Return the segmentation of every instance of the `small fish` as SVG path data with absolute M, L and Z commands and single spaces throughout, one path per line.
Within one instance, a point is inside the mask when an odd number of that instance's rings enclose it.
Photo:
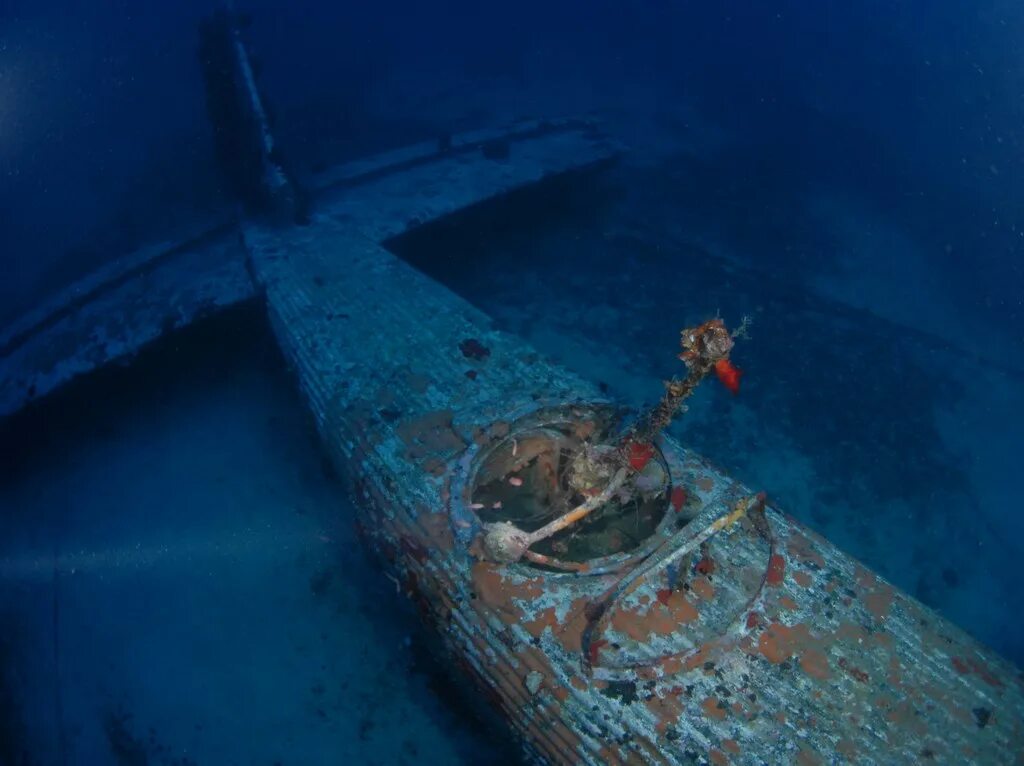
M 492 504 L 492 509 L 501 509 L 503 504 L 500 500 Z
M 516 477 L 509 477 L 508 482 L 511 486 L 518 487 L 522 486 L 523 482 L 523 479 Z
M 728 359 L 720 359 L 715 364 L 715 373 L 721 383 L 734 395 L 738 393 L 740 385 L 740 378 L 743 374 L 741 370 L 737 367 Z
M 482 503 L 471 503 L 470 508 L 474 510 L 478 510 L 483 508 L 486 506 Z

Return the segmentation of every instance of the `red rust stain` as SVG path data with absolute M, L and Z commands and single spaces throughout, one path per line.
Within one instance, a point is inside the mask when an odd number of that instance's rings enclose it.
M 951 663 L 955 670 L 962 675 L 975 674 L 985 683 L 990 686 L 997 688 L 1001 688 L 1005 685 L 981 663 L 975 659 L 965 660 L 958 657 L 951 657 Z
M 658 601 L 664 605 L 667 605 L 671 596 L 673 591 L 667 588 L 658 590 L 656 596 Z
M 570 684 L 578 690 L 583 691 L 588 688 L 587 684 L 585 680 L 579 676 L 573 675 L 575 676 L 570 677 Z
M 628 446 L 627 455 L 630 466 L 634 470 L 638 472 L 643 470 L 654 454 L 654 450 L 653 445 L 630 441 Z
M 560 702 L 565 702 L 569 698 L 570 694 L 569 690 L 567 688 L 560 686 L 553 688 L 552 693 L 556 700 Z
M 600 650 L 610 642 L 604 639 L 598 639 L 589 643 L 588 652 L 588 658 L 591 665 L 596 665 L 599 657 Z
M 739 745 L 735 740 L 731 739 L 723 739 L 721 743 L 723 749 L 735 755 L 740 754 L 740 749 Z
M 802 654 L 800 658 L 800 667 L 803 672 L 812 677 L 821 680 L 825 680 L 829 678 L 831 674 L 827 655 L 815 648 L 807 648 Z
M 705 577 L 701 577 L 694 580 L 691 585 L 691 590 L 699 597 L 705 600 L 710 600 L 714 597 L 715 589 L 709 580 Z
M 758 626 L 759 622 L 759 614 L 753 611 L 748 614 L 746 620 L 746 626 L 748 630 L 751 630 Z
M 695 572 L 701 575 L 705 575 L 705 576 L 714 574 L 716 567 L 714 560 L 710 556 L 705 555 L 697 562 L 694 568 Z
M 675 486 L 672 491 L 670 501 L 671 505 L 676 512 L 679 512 L 685 504 L 687 496 L 685 488 L 681 486 Z
M 785 558 L 778 554 L 773 554 L 769 560 L 766 581 L 767 585 L 778 586 L 783 582 L 785 571 Z
M 793 578 L 798 585 L 805 588 L 811 586 L 812 578 L 808 573 L 802 570 L 798 570 L 793 573 Z
M 844 657 L 840 657 L 837 663 L 849 676 L 862 683 L 868 683 L 869 677 L 867 673 L 861 669 L 857 668 Z
M 702 708 L 706 716 L 718 720 L 724 720 L 727 715 L 727 709 L 716 697 L 707 697 L 702 704 Z
M 709 762 L 715 766 L 728 766 L 729 761 L 725 754 L 720 750 L 713 748 L 709 752 Z

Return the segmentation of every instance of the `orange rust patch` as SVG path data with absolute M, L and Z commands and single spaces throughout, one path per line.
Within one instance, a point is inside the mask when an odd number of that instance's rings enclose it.
M 690 623 L 699 618 L 699 612 L 679 591 L 659 592 L 657 601 L 652 603 L 648 609 L 618 609 L 613 612 L 610 623 L 614 629 L 638 641 L 646 641 L 651 634 L 668 635 L 672 633 L 681 625 Z
M 800 658 L 800 667 L 807 675 L 820 680 L 826 680 L 831 676 L 830 672 L 828 658 L 822 651 L 814 648 L 807 648 L 802 654 Z
M 702 704 L 703 711 L 706 716 L 718 720 L 724 720 L 727 715 L 727 709 L 716 697 L 707 697 Z
M 560 686 L 553 688 L 552 693 L 556 700 L 560 702 L 565 702 L 569 698 L 570 694 L 569 690 L 567 688 Z
M 570 679 L 570 684 L 575 688 L 582 691 L 588 689 L 587 684 L 585 680 L 579 676 L 574 675 Z
M 790 627 L 780 623 L 774 622 L 761 634 L 758 644 L 759 651 L 770 662 L 778 664 L 787 660 L 795 653 L 806 646 L 810 640 L 809 628 L 802 624 Z
M 682 707 L 676 697 L 668 694 L 664 697 L 653 695 L 645 701 L 645 705 L 655 718 L 656 724 L 656 731 L 660 734 L 664 734 L 667 729 L 677 721 L 682 711 Z
M 691 589 L 696 595 L 705 600 L 710 600 L 714 597 L 715 589 L 709 580 L 705 577 L 701 577 L 694 580 L 691 584 Z
M 538 613 L 535 619 L 521 624 L 534 637 L 539 638 L 544 632 L 545 628 L 550 627 L 554 630 L 558 629 L 557 615 L 554 607 L 550 607 Z
M 981 663 L 974 659 L 964 660 L 955 656 L 951 658 L 951 664 L 957 672 L 963 675 L 974 673 L 984 682 L 990 686 L 998 688 L 1003 687 L 1003 683 L 994 675 Z
M 811 586 L 812 578 L 808 573 L 802 570 L 798 570 L 793 572 L 793 578 L 798 585 L 805 588 Z
M 874 573 L 859 565 L 856 564 L 854 574 L 857 585 L 864 589 L 873 589 L 877 582 L 877 577 Z
M 859 625 L 852 623 L 842 623 L 837 628 L 834 635 L 837 641 L 846 643 L 858 649 L 868 637 L 867 632 Z
M 681 671 L 684 666 L 682 660 L 676 656 L 671 656 L 662 661 L 661 665 L 662 671 L 665 676 L 671 676 Z
M 823 763 L 821 756 L 815 751 L 805 747 L 802 747 L 797 754 L 796 763 L 800 766 L 821 766 Z
M 778 554 L 773 554 L 769 560 L 766 578 L 766 583 L 771 586 L 778 586 L 783 582 L 785 571 L 785 558 Z
M 444 551 L 450 551 L 454 546 L 454 539 L 447 514 L 443 513 L 432 513 L 424 504 L 417 507 L 418 512 L 417 519 L 423 540 L 432 548 Z
M 729 762 L 725 754 L 720 750 L 712 748 L 709 752 L 709 761 L 716 766 L 728 766 Z
M 788 552 L 797 559 L 812 564 L 820 569 L 824 569 L 826 565 L 824 558 L 818 553 L 810 539 L 804 535 L 798 532 L 793 532 L 786 541 L 786 547 Z
M 395 431 L 407 447 L 406 454 L 413 459 L 436 457 L 437 453 L 450 454 L 461 450 L 466 446 L 460 436 L 453 430 L 452 423 L 454 414 L 450 409 L 433 412 L 402 422 Z
M 866 595 L 863 599 L 865 606 L 872 615 L 874 617 L 879 620 L 883 620 L 888 616 L 894 597 L 893 589 L 883 585 L 874 591 Z
M 474 588 L 479 601 L 517 619 L 522 617 L 520 609 L 511 603 L 513 598 L 525 601 L 535 599 L 543 593 L 541 577 L 519 582 L 508 579 L 503 575 L 503 568 L 491 562 L 481 561 L 473 564 L 471 571 Z
M 798 606 L 794 599 L 788 596 L 781 596 L 778 602 L 780 607 L 786 610 L 791 611 L 796 611 L 798 608 Z
M 735 740 L 731 739 L 723 739 L 721 743 L 722 747 L 727 751 L 735 755 L 740 753 L 740 749 L 739 745 Z

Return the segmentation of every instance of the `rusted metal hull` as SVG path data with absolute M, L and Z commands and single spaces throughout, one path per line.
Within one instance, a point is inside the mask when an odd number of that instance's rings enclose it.
M 1024 723 L 1024 681 L 1019 670 L 792 519 L 769 507 L 764 525 L 745 519 L 684 560 L 674 589 L 659 570 L 636 579 L 644 555 L 626 555 L 583 573 L 550 573 L 522 563 L 502 565 L 487 561 L 479 543 L 481 528 L 469 496 L 480 456 L 522 430 L 553 422 L 586 423 L 602 410 L 596 386 L 543 359 L 520 339 L 493 330 L 485 315 L 375 244 L 381 224 L 371 221 L 366 238 L 357 218 L 323 211 L 308 230 L 284 240 L 274 231 L 250 227 L 246 237 L 276 333 L 294 368 L 329 452 L 351 480 L 366 537 L 391 568 L 391 574 L 440 634 L 453 659 L 503 714 L 532 758 L 549 762 L 784 763 L 1020 763 Z M 688 528 L 723 512 L 750 491 L 670 440 L 660 444 L 674 487 L 683 487 L 688 500 L 675 509 L 679 521 L 660 530 L 656 541 L 662 551 Z M 598 620 L 591 606 L 618 586 L 622 592 Z M 459 174 L 438 176 L 458 185 Z
M 262 294 L 277 337 L 294 370 L 327 449 L 350 482 L 366 539 L 438 634 L 453 660 L 516 731 L 529 758 L 553 763 L 1024 763 L 1024 681 L 1021 672 L 800 524 L 769 506 L 763 517 L 746 517 L 682 559 L 674 572 L 650 565 L 751 492 L 672 440 L 661 441 L 659 459 L 669 476 L 665 516 L 649 539 L 633 551 L 606 557 L 579 573 L 555 573 L 522 563 L 502 565 L 487 560 L 480 543 L 481 523 L 472 505 L 474 483 L 483 461 L 521 434 L 552 427 L 586 430 L 609 415 L 597 386 L 542 358 L 521 339 L 494 330 L 488 316 L 389 253 L 380 243 L 426 221 L 560 173 L 598 167 L 616 153 L 591 126 L 582 123 L 541 124 L 453 139 L 443 147 L 425 145 L 331 171 L 320 180 L 321 196 L 308 226 L 287 229 L 243 222 L 244 247 L 224 258 L 236 287 L 223 292 L 225 303 Z M 92 338 L 90 317 L 109 317 L 95 301 L 71 302 L 22 334 L 12 348 L 45 349 L 52 329 L 66 324 L 82 339 Z M 111 297 L 154 272 L 148 265 L 96 292 Z M 166 325 L 155 319 L 152 334 L 122 326 L 134 349 Z M 106 346 L 89 358 L 86 342 L 79 352 L 94 367 L 118 355 Z M 8 398 L 9 411 L 26 401 L 24 386 Z M 169 300 L 150 301 L 158 317 Z M 56 364 L 78 357 L 61 349 Z M 76 372 L 55 376 L 54 387 Z M 18 367 L 34 375 L 33 361 Z

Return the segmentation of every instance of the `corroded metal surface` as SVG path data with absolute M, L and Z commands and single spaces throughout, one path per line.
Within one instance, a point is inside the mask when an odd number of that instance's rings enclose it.
M 552 573 L 524 563 L 501 565 L 485 560 L 480 543 L 481 524 L 472 505 L 473 477 L 482 454 L 522 430 L 567 417 L 584 428 L 602 412 L 595 386 L 546 361 L 519 339 L 494 331 L 483 313 L 378 247 L 371 239 L 402 224 L 389 203 L 400 190 L 383 187 L 375 223 L 363 228 L 355 203 L 321 211 L 312 226 L 288 238 L 254 227 L 246 231 L 256 271 L 266 289 L 271 319 L 332 455 L 351 480 L 366 538 L 390 566 L 392 575 L 440 633 L 453 658 L 517 732 L 528 756 L 551 762 L 782 763 L 1020 763 L 1024 730 L 1024 680 L 1020 671 L 775 508 L 736 523 L 681 560 L 675 573 L 643 564 L 669 552 L 694 528 L 727 512 L 750 491 L 670 440 L 660 444 L 673 487 L 665 499 L 675 523 L 660 526 L 652 544 L 581 573 Z M 449 184 L 502 187 L 502 176 L 477 167 L 463 176 L 455 165 L 423 173 L 424 205 L 446 210 Z M 601 614 L 594 606 L 615 595 Z

